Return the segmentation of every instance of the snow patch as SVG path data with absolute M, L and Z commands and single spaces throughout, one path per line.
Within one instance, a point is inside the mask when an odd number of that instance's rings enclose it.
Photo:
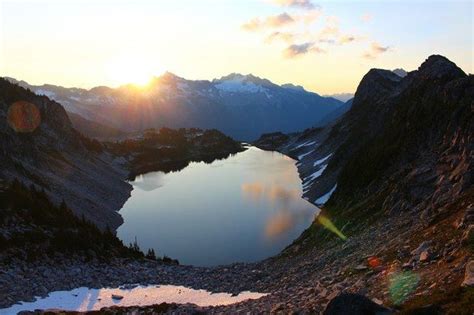
M 234 297 L 228 293 L 214 293 L 203 290 L 197 290 L 181 286 L 168 285 L 132 286 L 127 286 L 116 288 L 90 289 L 85 287 L 77 288 L 70 291 L 57 291 L 50 293 L 47 297 L 39 299 L 33 302 L 23 302 L 14 305 L 9 308 L 0 309 L 0 314 L 16 314 L 22 311 L 28 311 L 52 309 L 57 309 L 71 311 L 96 311 L 105 307 L 118 306 L 122 307 L 135 306 L 144 306 L 165 303 L 172 303 L 183 304 L 190 303 L 203 307 L 208 306 L 227 305 L 236 303 L 250 299 L 258 299 L 268 294 L 245 291 Z M 112 298 L 113 295 L 118 298 Z
M 300 155 L 298 156 L 298 160 L 300 160 L 304 158 L 306 156 L 313 152 L 313 150 L 312 150 L 308 152 Z
M 245 92 L 249 93 L 266 92 L 266 89 L 252 82 L 245 82 L 245 77 L 236 77 L 231 79 L 223 81 L 222 82 L 215 85 L 215 87 L 219 90 L 226 92 Z M 268 94 L 266 94 L 267 96 L 268 98 Z
M 314 162 L 313 166 L 317 166 L 323 163 L 332 156 L 332 153 L 323 158 Z
M 304 187 L 306 186 L 315 179 L 322 175 L 322 174 L 327 167 L 327 165 L 325 165 L 323 166 L 312 174 L 306 177 L 305 177 L 303 181 L 306 182 L 303 186 Z
M 329 199 L 336 189 L 337 188 L 337 184 L 335 184 L 335 186 L 327 193 L 316 200 L 315 203 L 317 205 L 322 205 L 326 203 Z
M 301 144 L 294 148 L 297 149 L 301 147 L 308 146 L 316 144 L 316 141 L 309 141 L 311 142 L 306 142 Z

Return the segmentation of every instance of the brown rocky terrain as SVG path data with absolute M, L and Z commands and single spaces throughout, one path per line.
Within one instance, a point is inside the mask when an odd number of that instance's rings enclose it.
M 262 148 L 280 151 L 296 158 L 305 191 L 304 198 L 321 205 L 322 213 L 298 239 L 278 256 L 253 264 L 237 264 L 207 268 L 162 265 L 157 262 L 120 259 L 105 264 L 97 260 L 86 261 L 74 260 L 25 262 L 19 261 L 3 267 L 0 279 L 9 295 L 5 306 L 17 300 L 45 294 L 49 291 L 69 289 L 83 285 L 92 287 L 115 286 L 125 283 L 160 284 L 178 284 L 214 292 L 240 292 L 246 290 L 269 293 L 266 297 L 227 306 L 203 308 L 184 305 L 106 310 L 113 313 L 238 313 L 315 313 L 340 314 L 341 307 L 337 303 L 350 304 L 350 314 L 366 314 L 359 307 L 368 301 L 354 296 L 333 300 L 342 293 L 357 293 L 380 305 L 385 313 L 418 314 L 472 314 L 474 310 L 474 276 L 472 255 L 474 248 L 474 196 L 472 160 L 474 156 L 474 79 L 444 57 L 432 55 L 415 71 L 402 78 L 389 71 L 371 70 L 363 79 L 355 95 L 351 109 L 341 118 L 327 127 L 288 135 L 276 133 L 262 137 L 255 145 Z M 25 294 L 21 289 L 30 283 L 41 284 L 32 288 Z M 50 270 L 61 270 L 56 274 Z

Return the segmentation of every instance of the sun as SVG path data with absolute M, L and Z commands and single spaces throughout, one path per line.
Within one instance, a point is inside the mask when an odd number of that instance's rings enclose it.
M 132 84 L 140 86 L 146 86 L 154 75 L 163 71 L 160 68 L 156 66 L 156 62 L 151 62 L 140 56 L 120 56 L 113 58 L 109 61 L 107 69 L 107 74 L 110 80 L 116 85 Z

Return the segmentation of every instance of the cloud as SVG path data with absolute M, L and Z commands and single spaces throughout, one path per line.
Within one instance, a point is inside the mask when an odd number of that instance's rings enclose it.
M 348 43 L 352 42 L 356 40 L 356 37 L 352 35 L 342 35 L 339 39 L 339 43 L 342 44 Z
M 372 20 L 373 16 L 371 14 L 367 13 L 361 16 L 361 20 L 364 22 L 370 22 Z
M 284 26 L 290 24 L 294 23 L 296 21 L 293 17 L 286 13 L 284 13 L 274 16 L 270 16 L 263 20 L 259 18 L 255 18 L 242 25 L 242 28 L 247 31 L 256 31 L 267 28 L 276 28 Z
M 257 18 L 255 18 L 247 22 L 242 25 L 242 29 L 246 30 L 247 31 L 254 31 L 258 30 L 261 26 L 262 22 Z
M 285 6 L 290 7 L 302 9 L 309 10 L 319 9 L 320 7 L 317 5 L 313 4 L 311 0 L 271 0 L 272 2 L 281 6 Z
M 318 20 L 322 13 L 320 10 L 313 10 L 309 12 L 308 12 L 305 14 L 299 16 L 298 19 L 299 20 L 303 21 L 304 24 L 307 25 L 311 24 L 317 20 Z
M 335 44 L 335 37 L 337 37 L 340 33 L 339 26 L 339 22 L 338 18 L 333 16 L 330 16 L 326 18 L 326 24 L 323 28 L 319 33 L 318 37 L 318 41 L 323 42 L 334 42 Z
M 295 22 L 295 21 L 290 15 L 286 13 L 282 13 L 282 14 L 275 16 L 271 16 L 266 19 L 266 23 L 265 24 L 271 27 L 278 27 Z
M 380 55 L 390 50 L 392 48 L 389 46 L 382 46 L 378 43 L 376 42 L 372 42 L 370 47 L 368 51 L 363 54 L 363 57 L 367 59 L 374 59 L 378 57 Z
M 378 54 L 384 53 L 385 52 L 389 50 L 391 48 L 388 46 L 384 47 L 377 43 L 378 42 L 373 42 L 371 45 L 371 47 L 372 51 Z
M 299 44 L 294 44 L 287 47 L 284 51 L 284 56 L 287 58 L 292 58 L 309 53 L 324 53 L 325 51 L 320 48 L 316 46 L 314 42 L 305 42 L 307 43 Z
M 276 31 L 267 36 L 265 40 L 265 43 L 271 43 L 275 41 L 282 41 L 288 43 L 292 43 L 296 37 L 296 35 L 292 33 L 282 32 Z

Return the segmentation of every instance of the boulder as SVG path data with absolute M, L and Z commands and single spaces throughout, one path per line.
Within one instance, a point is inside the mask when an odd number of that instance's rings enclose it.
M 464 280 L 462 284 L 462 286 L 469 287 L 474 287 L 474 260 L 470 260 L 466 265 L 465 269 L 465 273 Z
M 325 310 L 323 314 L 326 315 L 345 315 L 349 314 L 354 315 L 384 315 L 393 314 L 393 311 L 380 305 L 379 305 L 363 295 L 346 293 L 342 293 L 330 301 Z
M 112 294 L 112 299 L 117 300 L 122 300 L 124 297 L 121 295 L 116 294 Z
M 429 260 L 430 256 L 428 251 L 423 251 L 420 255 L 419 259 L 421 263 L 422 262 L 425 262 Z

